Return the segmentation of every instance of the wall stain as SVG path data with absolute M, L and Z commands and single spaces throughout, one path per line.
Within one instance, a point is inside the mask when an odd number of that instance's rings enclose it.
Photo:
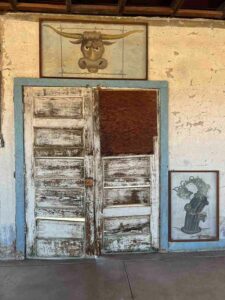
M 204 122 L 203 121 L 199 121 L 199 122 L 192 123 L 188 122 L 186 124 L 187 127 L 192 127 L 203 126 L 204 124 Z
M 198 35 L 198 33 L 196 32 L 192 32 L 187 35 Z
M 167 77 L 170 78 L 174 78 L 173 74 L 172 76 L 173 68 L 168 68 L 166 72 Z
M 175 51 L 174 50 L 174 55 L 177 56 L 179 55 L 179 52 Z
M 219 129 L 215 127 L 213 128 L 209 128 L 205 131 L 208 132 L 216 132 L 221 133 L 223 132 Z
M 171 113 L 176 116 L 177 115 L 181 113 L 179 112 L 175 111 Z

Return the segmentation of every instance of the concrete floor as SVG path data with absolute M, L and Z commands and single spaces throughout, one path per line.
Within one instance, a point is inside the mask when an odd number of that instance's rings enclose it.
M 95 260 L 49 261 L 0 262 L 0 300 L 117 300 L 126 300 L 130 299 L 147 300 L 209 300 L 225 300 L 225 252 L 203 252 L 201 253 L 166 254 L 126 255 L 112 256 L 102 257 Z

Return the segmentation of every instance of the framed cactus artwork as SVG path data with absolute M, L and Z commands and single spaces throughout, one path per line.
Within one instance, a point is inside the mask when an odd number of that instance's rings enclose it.
M 210 241 L 214 241 L 219 239 L 219 171 L 170 171 L 169 174 L 169 242 Z
M 139 23 L 103 22 L 63 20 L 58 20 L 54 19 L 50 20 L 42 19 L 40 22 L 40 77 L 73 78 L 91 78 L 124 79 L 138 79 L 143 80 L 148 78 L 148 28 L 146 23 Z

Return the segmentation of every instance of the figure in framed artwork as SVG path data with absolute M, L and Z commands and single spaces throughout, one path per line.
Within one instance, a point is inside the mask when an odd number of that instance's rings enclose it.
M 86 31 L 82 33 L 63 32 L 49 25 L 43 25 L 49 28 L 59 35 L 69 39 L 72 44 L 81 44 L 81 50 L 83 57 L 79 59 L 78 64 L 81 69 L 87 69 L 91 73 L 97 73 L 99 69 L 104 69 L 108 66 L 108 61 L 102 57 L 105 51 L 105 47 L 113 44 L 116 40 L 124 38 L 130 35 L 141 31 L 139 30 L 134 30 L 130 31 L 120 34 L 104 34 L 98 31 Z
M 169 172 L 169 242 L 210 241 L 215 241 L 219 239 L 219 171 L 184 170 L 184 171 L 174 170 Z
M 189 234 L 193 234 L 201 232 L 200 221 L 205 222 L 207 215 L 205 212 L 203 212 L 205 206 L 209 204 L 207 197 L 208 190 L 210 189 L 210 185 L 205 183 L 201 178 L 191 176 L 188 180 L 184 182 L 180 182 L 180 186 L 173 188 L 177 192 L 177 196 L 183 199 L 191 201 L 185 205 L 184 209 L 186 212 L 185 221 L 184 225 L 181 229 L 183 233 Z
M 78 21 L 62 19 L 56 19 L 52 20 L 40 19 L 40 77 L 51 77 L 60 78 L 64 77 L 71 78 L 90 78 L 125 79 L 139 79 L 148 80 L 148 26 L 146 22 L 140 22 L 131 23 L 127 22 L 89 21 Z

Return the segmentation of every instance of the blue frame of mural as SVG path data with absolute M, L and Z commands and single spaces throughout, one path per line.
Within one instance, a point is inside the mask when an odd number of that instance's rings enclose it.
M 16 172 L 16 249 L 19 254 L 25 256 L 25 180 L 24 176 L 25 172 L 24 153 L 24 131 L 23 108 L 23 86 L 50 86 L 67 87 L 71 86 L 78 87 L 95 87 L 99 86 L 113 88 L 125 88 L 156 89 L 159 91 L 160 99 L 160 168 L 160 218 L 161 222 L 160 231 L 160 249 L 163 251 L 169 251 L 168 236 L 168 85 L 167 81 L 123 80 L 91 80 L 81 79 L 77 80 L 65 79 L 43 79 L 21 78 L 16 78 L 14 81 L 14 95 L 15 141 L 15 152 L 16 164 L 15 168 Z

